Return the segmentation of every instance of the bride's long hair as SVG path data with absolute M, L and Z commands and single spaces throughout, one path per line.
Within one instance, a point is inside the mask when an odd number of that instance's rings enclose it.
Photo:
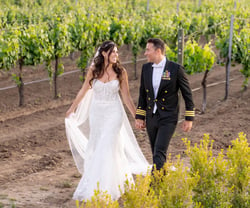
M 93 63 L 92 77 L 89 82 L 90 86 L 92 86 L 92 83 L 94 79 L 98 79 L 102 77 L 106 68 L 110 65 L 109 60 L 110 55 L 115 47 L 117 47 L 115 43 L 113 41 L 107 40 L 109 41 L 104 41 L 101 45 L 97 50 L 96 54 L 94 58 Z M 124 69 L 121 65 L 119 61 L 119 59 L 117 59 L 117 62 L 113 64 L 112 65 L 113 69 L 117 76 L 117 78 L 121 83 L 122 76 L 122 72 Z M 108 64 L 105 68 L 104 56 L 102 54 L 103 50 L 104 52 L 108 52 Z

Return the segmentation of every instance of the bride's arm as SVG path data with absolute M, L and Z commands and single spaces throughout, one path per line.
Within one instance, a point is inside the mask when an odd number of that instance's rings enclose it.
M 66 113 L 66 118 L 72 113 L 75 111 L 78 105 L 85 95 L 86 93 L 91 87 L 89 83 L 90 80 L 92 76 L 92 68 L 89 68 L 88 72 L 87 73 L 86 78 L 82 86 L 82 87 L 78 93 L 72 104 Z
M 120 88 L 121 93 L 124 104 L 126 105 L 133 117 L 135 117 L 136 112 L 136 108 L 130 95 L 129 88 L 128 80 L 128 76 L 126 70 L 124 69 L 122 73 L 122 79 L 121 83 Z

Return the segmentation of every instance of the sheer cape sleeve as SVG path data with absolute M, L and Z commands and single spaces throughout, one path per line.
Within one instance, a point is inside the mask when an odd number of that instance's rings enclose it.
M 65 118 L 65 124 L 66 136 L 75 162 L 79 172 L 83 174 L 84 168 L 84 161 L 86 149 L 88 143 L 89 127 L 88 116 L 89 118 L 89 108 L 92 97 L 93 91 L 92 89 L 89 89 L 79 104 L 75 112 L 75 113 L 70 114 L 69 118 Z

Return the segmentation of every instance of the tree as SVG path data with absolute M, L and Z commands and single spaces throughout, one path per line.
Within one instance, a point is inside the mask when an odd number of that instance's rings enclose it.
M 63 65 L 60 61 L 61 58 L 66 56 L 70 53 L 71 47 L 70 42 L 70 38 L 66 22 L 65 21 L 64 22 L 62 17 L 57 16 L 53 16 L 49 21 L 48 19 L 48 32 L 49 44 L 52 49 L 51 54 L 50 54 L 46 57 L 47 67 L 48 73 L 51 80 L 53 80 L 54 93 L 54 97 L 56 100 L 59 96 L 57 88 L 57 77 L 61 74 L 62 74 L 64 70 L 64 66 Z M 54 68 L 52 68 L 52 60 L 55 60 L 55 64 Z
M 36 65 L 42 63 L 45 59 L 45 57 L 48 57 L 50 53 L 50 49 L 48 45 L 48 38 L 43 27 L 37 25 L 35 26 L 31 25 L 26 28 L 24 27 L 17 30 L 7 30 L 2 36 L 0 43 L 2 52 L 0 56 L 0 68 L 4 68 L 8 70 L 18 63 L 18 73 L 12 73 L 12 77 L 17 85 L 19 94 L 19 106 L 22 106 L 24 103 L 24 93 L 23 70 L 23 65 Z
M 196 41 L 188 41 L 185 46 L 184 51 L 184 65 L 185 69 L 188 74 L 192 74 L 196 73 L 205 72 L 202 81 L 203 92 L 202 113 L 205 113 L 206 105 L 207 101 L 206 100 L 207 96 L 206 95 L 206 79 L 209 72 L 214 64 L 215 60 L 215 55 L 211 48 L 210 47 L 210 43 L 206 44 L 202 49 L 201 45 L 200 47 Z
M 137 67 L 136 62 L 137 64 L 137 59 L 138 53 L 139 53 L 141 48 L 140 44 L 142 40 L 143 36 L 144 25 L 144 21 L 142 20 L 136 19 L 136 16 L 134 19 L 134 23 L 131 27 L 130 21 L 131 23 L 131 20 L 128 20 L 126 26 L 126 37 L 124 41 L 124 43 L 129 45 L 130 44 L 132 45 L 132 49 L 134 68 L 134 79 L 137 79 Z

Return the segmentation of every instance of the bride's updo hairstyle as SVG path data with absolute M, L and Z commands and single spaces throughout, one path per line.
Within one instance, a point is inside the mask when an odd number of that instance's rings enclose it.
M 117 47 L 116 45 L 113 41 L 107 40 L 109 41 L 104 41 L 97 50 L 96 54 L 94 58 L 93 63 L 92 77 L 90 81 L 90 85 L 92 86 L 92 83 L 94 79 L 98 79 L 102 77 L 106 68 L 107 68 L 110 63 L 109 64 L 109 59 L 110 55 L 115 47 Z M 117 58 L 117 62 L 113 64 L 113 69 L 116 74 L 119 81 L 120 82 L 121 82 L 122 72 L 124 69 L 121 65 L 118 59 Z M 108 52 L 108 64 L 105 69 L 104 57 L 102 54 L 103 50 L 104 52 Z

